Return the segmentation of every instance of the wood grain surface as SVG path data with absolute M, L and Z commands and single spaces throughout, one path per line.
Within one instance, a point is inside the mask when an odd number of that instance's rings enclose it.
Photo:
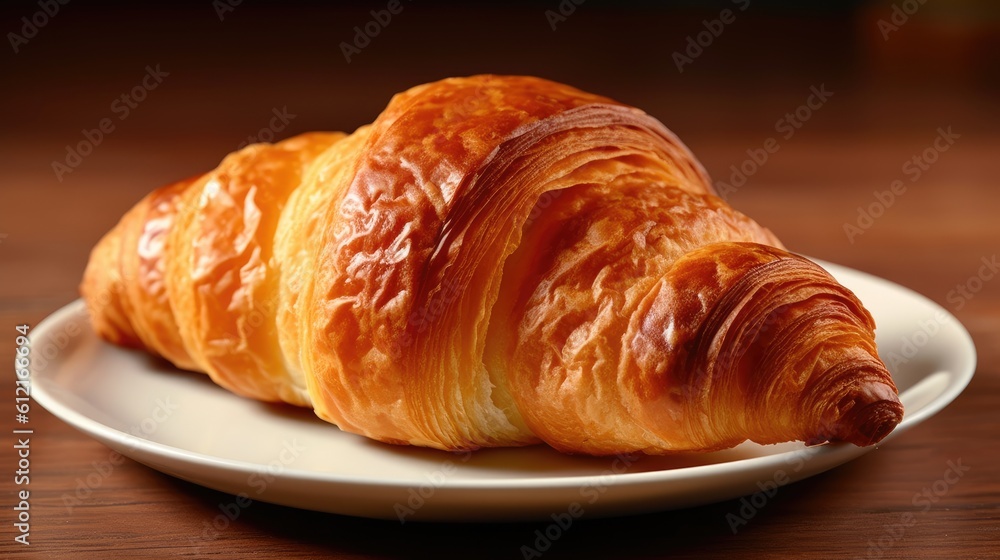
M 36 18 L 41 3 L 10 4 L 3 30 L 23 34 L 24 17 L 46 22 L 7 51 L 0 153 L 0 363 L 13 363 L 17 324 L 33 325 L 74 298 L 89 249 L 132 203 L 156 186 L 209 168 L 248 138 L 282 137 L 312 129 L 349 130 L 372 119 L 395 91 L 444 76 L 486 72 L 537 74 L 641 106 L 673 129 L 697 154 L 715 180 L 733 187 L 732 174 L 772 137 L 777 148 L 728 196 L 733 205 L 774 230 L 793 250 L 879 275 L 921 293 L 954 313 L 972 334 L 979 354 L 976 375 L 967 390 L 942 412 L 875 451 L 830 472 L 782 488 L 734 531 L 727 517 L 745 506 L 739 499 L 686 510 L 611 519 L 577 521 L 540 554 L 547 558 L 999 558 L 1000 545 L 1000 278 L 982 267 L 1000 254 L 1000 134 L 998 22 L 983 2 L 948 7 L 927 3 L 893 30 L 891 2 L 805 9 L 779 3 L 715 2 L 671 11 L 646 2 L 628 6 L 568 2 L 514 3 L 503 10 L 440 4 L 370 2 L 340 9 L 305 3 L 278 12 L 265 5 L 221 1 L 154 7 L 139 4 L 60 5 L 57 14 Z M 8 368 L 3 392 L 0 557 L 65 558 L 187 557 L 234 558 L 525 558 L 546 524 L 403 524 L 330 515 L 255 502 L 218 535 L 204 528 L 233 497 L 190 484 L 123 458 L 33 405 L 30 412 L 30 546 L 14 542 L 18 500 L 14 370 Z M 354 43 L 355 33 L 390 5 L 400 10 L 349 62 L 340 43 Z M 728 8 L 731 22 L 679 70 L 674 57 Z M 104 118 L 112 125 L 76 165 L 60 174 L 54 163 L 68 164 L 67 148 L 91 140 Z M 69 508 L 64 498 L 95 472 L 104 474 L 84 498 Z M 166 76 L 135 98 L 127 99 L 157 65 Z M 809 96 L 825 86 L 824 101 Z M 961 464 L 961 478 L 946 472 Z

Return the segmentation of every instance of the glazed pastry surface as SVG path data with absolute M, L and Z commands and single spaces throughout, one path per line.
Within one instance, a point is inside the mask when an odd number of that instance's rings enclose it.
M 456 450 L 546 443 L 564 452 L 598 455 L 638 451 L 654 454 L 718 450 L 749 440 L 761 443 L 847 441 L 864 447 L 883 439 L 903 417 L 895 386 L 874 345 L 874 322 L 859 300 L 818 265 L 785 250 L 773 234 L 717 197 L 703 168 L 683 144 L 657 120 L 635 108 L 539 78 L 483 75 L 425 84 L 396 95 L 374 122 L 351 133 L 310 133 L 233 152 L 214 171 L 157 189 L 137 204 L 95 247 L 81 287 L 97 334 L 116 344 L 146 349 L 185 369 L 205 372 L 219 385 L 247 397 L 306 406 L 344 430 L 386 442 Z

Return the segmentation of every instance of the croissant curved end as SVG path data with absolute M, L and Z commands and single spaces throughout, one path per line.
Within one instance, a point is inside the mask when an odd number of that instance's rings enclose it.
M 841 410 L 839 418 L 826 427 L 828 429 L 814 439 L 805 441 L 809 445 L 823 443 L 827 441 L 845 441 L 861 447 L 873 445 L 881 441 L 902 421 L 904 410 L 894 391 L 889 386 L 882 384 L 874 384 L 864 386 L 853 392 L 841 402 Z
M 647 316 L 653 338 L 660 324 L 684 325 L 684 335 L 662 344 L 661 356 L 684 360 L 660 367 L 664 381 L 653 386 L 687 386 L 686 417 L 703 419 L 692 431 L 702 435 L 692 443 L 709 448 L 715 441 L 736 442 L 748 439 L 764 445 L 799 439 L 811 445 L 832 441 L 847 441 L 863 447 L 879 442 L 901 421 L 904 412 L 890 374 L 878 356 L 874 341 L 874 322 L 857 297 L 816 263 L 778 248 L 755 243 L 724 242 L 707 245 L 678 259 L 665 278 L 666 286 L 658 295 L 660 301 Z M 656 425 L 670 423 L 657 411 Z

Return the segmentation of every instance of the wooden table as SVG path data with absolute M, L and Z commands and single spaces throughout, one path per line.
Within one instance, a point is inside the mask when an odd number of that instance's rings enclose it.
M 1000 558 L 1000 280 L 988 280 L 968 299 L 952 293 L 1000 250 L 1000 156 L 995 60 L 960 48 L 968 38 L 996 45 L 995 28 L 972 27 L 948 38 L 948 56 L 915 47 L 940 31 L 931 14 L 881 39 L 877 25 L 880 7 L 821 14 L 743 13 L 682 73 L 670 57 L 720 11 L 662 12 L 650 7 L 619 11 L 583 4 L 552 31 L 542 7 L 518 7 L 502 14 L 410 4 L 348 65 L 338 44 L 371 19 L 368 7 L 341 11 L 311 6 L 278 16 L 248 2 L 217 14 L 208 3 L 166 10 L 125 5 L 103 13 L 87 6 L 64 5 L 12 59 L 4 129 L 0 136 L 0 325 L 8 341 L 0 346 L 0 363 L 12 363 L 16 324 L 33 325 L 73 298 L 90 247 L 138 197 L 159 184 L 212 166 L 221 156 L 271 126 L 273 111 L 293 113 L 274 135 L 282 137 L 309 129 L 350 129 L 371 119 L 393 91 L 437 77 L 488 70 L 542 74 L 639 105 L 666 122 L 689 144 L 717 180 L 723 180 L 769 137 L 779 138 L 780 149 L 729 198 L 735 206 L 772 228 L 794 250 L 880 275 L 924 294 L 952 311 L 971 331 L 979 352 L 979 366 L 970 387 L 949 408 L 879 449 L 825 474 L 785 487 L 734 534 L 726 518 L 741 507 L 740 500 L 645 516 L 580 521 L 543 553 L 545 558 L 607 557 Z M 69 509 L 62 497 L 115 455 L 36 406 L 31 409 L 31 546 L 13 543 L 15 449 L 10 434 L 3 446 L 3 537 L 0 554 L 47 558 L 191 557 L 379 558 L 400 557 L 521 558 L 543 523 L 476 525 L 398 523 L 351 518 L 255 503 L 215 539 L 200 538 L 205 523 L 232 497 L 172 478 L 127 459 L 117 465 L 82 502 Z M 79 142 L 106 117 L 115 125 L 80 164 L 58 181 L 51 162 L 66 160 L 65 145 Z M 844 228 L 898 179 L 907 187 L 866 230 L 850 239 Z M 811 88 L 825 85 L 834 94 L 786 139 L 776 122 L 808 100 Z M 159 63 L 168 74 L 123 120 L 114 103 Z M 915 179 L 904 165 L 949 127 L 960 137 Z M 968 469 L 927 507 L 920 497 L 957 464 Z M 5 434 L 15 430 L 12 375 L 7 377 L 7 413 L 0 416 Z M 21 15 L 31 16 L 37 6 L 24 4 Z

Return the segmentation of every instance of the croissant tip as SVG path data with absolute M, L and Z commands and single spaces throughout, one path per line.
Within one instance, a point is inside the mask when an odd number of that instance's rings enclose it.
M 861 447 L 871 446 L 881 441 L 892 432 L 902 419 L 904 411 L 903 406 L 893 393 L 892 398 L 881 398 L 865 404 L 858 399 L 852 402 L 849 408 L 831 428 L 826 436 L 807 443 L 822 443 L 822 441 L 839 441 L 848 442 Z

